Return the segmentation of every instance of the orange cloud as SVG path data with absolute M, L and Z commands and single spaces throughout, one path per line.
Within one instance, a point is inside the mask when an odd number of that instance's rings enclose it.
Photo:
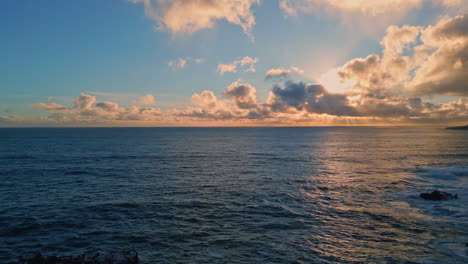
M 168 62 L 168 66 L 175 70 L 179 69 L 183 69 L 186 65 L 187 63 L 187 59 L 179 58 L 176 60 L 172 60 Z
M 356 58 L 346 63 L 338 73 L 342 80 L 355 80 L 355 90 L 364 90 L 368 92 L 381 95 L 398 92 L 420 96 L 443 95 L 468 96 L 467 86 L 468 80 L 468 37 L 468 15 L 451 18 L 446 18 L 434 25 L 425 28 L 408 26 L 397 27 L 393 26 L 389 27 L 386 35 L 381 43 L 385 47 L 382 55 L 372 54 L 365 58 Z M 405 48 L 409 51 L 407 56 L 402 55 Z M 415 45 L 419 39 L 423 44 Z
M 434 25 L 426 27 L 402 26 L 390 26 L 381 42 L 383 49 L 382 54 L 371 54 L 364 58 L 354 58 L 330 73 L 351 85 L 346 91 L 332 91 L 322 84 L 287 81 L 282 84 L 274 84 L 265 102 L 259 102 L 256 88 L 249 83 L 233 82 L 219 96 L 210 90 L 195 94 L 191 97 L 192 105 L 176 109 L 162 111 L 158 108 L 137 106 L 123 107 L 113 101 L 98 101 L 95 96 L 81 94 L 74 100 L 71 108 L 53 102 L 34 104 L 30 106 L 44 111 L 49 114 L 34 122 L 47 122 L 55 124 L 136 124 L 134 123 L 175 125 L 196 124 L 279 125 L 316 124 L 322 122 L 329 124 L 368 124 L 383 123 L 416 124 L 440 122 L 447 123 L 464 122 L 468 117 L 468 73 L 468 15 L 451 18 L 444 18 Z M 247 56 L 231 64 L 247 71 L 259 60 Z M 436 103 L 430 101 L 431 96 L 440 94 L 459 96 L 459 98 L 447 103 Z M 12 124 L 26 122 L 24 118 L 16 116 L 0 116 L 0 124 Z M 299 69 L 279 69 L 269 71 L 271 75 L 288 74 Z M 153 95 L 147 95 L 143 98 L 147 105 L 155 103 Z
M 326 9 L 331 10 L 338 10 L 342 12 L 360 13 L 375 16 L 383 14 L 394 13 L 392 14 L 404 13 L 412 9 L 419 8 L 426 2 L 431 2 L 436 5 L 441 5 L 447 7 L 454 7 L 466 5 L 466 3 L 462 0 L 428 0 L 430 1 L 422 0 L 280 0 L 280 7 L 287 15 L 296 15 L 301 12 L 307 12 Z
M 143 96 L 142 96 L 138 99 L 138 103 L 141 105 L 147 106 L 151 105 L 155 105 L 155 99 L 153 95 L 152 94 L 148 94 Z
M 248 56 L 246 56 L 242 58 L 243 59 L 233 61 L 231 64 L 218 64 L 217 69 L 221 76 L 222 75 L 227 72 L 237 72 L 238 68 L 240 68 L 244 69 L 244 72 L 256 72 L 255 65 L 258 61 L 258 58 L 252 58 Z
M 402 18 L 414 10 L 420 9 L 426 5 L 432 5 L 432 7 L 441 8 L 453 14 L 462 14 L 468 10 L 468 1 L 464 0 L 280 0 L 280 7 L 284 14 L 288 16 L 296 16 L 310 13 L 319 15 L 326 14 L 329 16 L 338 17 L 342 20 L 343 25 L 353 30 L 359 30 L 360 32 L 374 36 L 380 34 L 381 30 L 393 24 L 399 24 Z
M 239 25 L 248 36 L 252 37 L 251 31 L 255 23 L 255 18 L 251 9 L 253 5 L 260 3 L 260 0 L 218 0 L 214 1 L 210 0 L 131 0 L 132 2 L 145 4 L 145 12 L 147 16 L 156 21 L 158 30 L 166 30 L 174 34 L 189 34 L 203 29 L 212 28 L 218 20 L 225 20 L 232 24 Z
M 293 66 L 288 69 L 286 68 L 276 68 L 268 70 L 265 74 L 265 79 L 267 80 L 276 79 L 280 80 L 282 79 L 289 78 L 291 74 L 295 73 L 296 74 L 303 75 L 305 71 L 297 67 L 295 67 Z

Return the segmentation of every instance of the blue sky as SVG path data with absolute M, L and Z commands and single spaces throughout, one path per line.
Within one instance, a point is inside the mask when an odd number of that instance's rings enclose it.
M 304 70 L 304 74 L 294 77 L 296 81 L 315 82 L 321 74 L 334 67 L 338 67 L 353 59 L 381 53 L 383 48 L 379 43 L 386 33 L 385 29 L 392 24 L 426 26 L 434 24 L 444 16 L 454 16 L 455 11 L 433 4 L 423 4 L 383 23 L 378 16 L 367 16 L 360 22 L 352 16 L 344 20 L 345 15 L 319 11 L 295 15 L 286 14 L 277 1 L 263 1 L 250 7 L 255 19 L 251 40 L 239 25 L 230 23 L 223 19 L 215 20 L 214 27 L 202 29 L 188 34 L 175 34 L 169 29 L 156 29 L 156 22 L 145 14 L 143 4 L 122 0 L 88 0 L 72 1 L 50 0 L 38 1 L 30 0 L 22 1 L 7 0 L 0 2 L 0 41 L 2 45 L 0 51 L 0 115 L 40 116 L 47 112 L 29 107 L 33 103 L 52 102 L 71 107 L 73 99 L 82 93 L 94 95 L 103 100 L 112 100 L 126 107 L 131 106 L 135 96 L 153 94 L 161 109 L 167 109 L 191 105 L 191 95 L 207 90 L 219 95 L 232 83 L 239 80 L 255 87 L 259 100 L 266 100 L 273 84 L 265 80 L 265 73 L 272 68 L 286 68 L 294 66 Z M 217 65 L 223 63 L 229 64 L 244 57 L 258 58 L 254 72 L 217 73 Z M 168 62 L 179 58 L 190 58 L 184 68 L 174 69 L 168 66 Z M 202 58 L 201 64 L 193 61 L 198 58 Z

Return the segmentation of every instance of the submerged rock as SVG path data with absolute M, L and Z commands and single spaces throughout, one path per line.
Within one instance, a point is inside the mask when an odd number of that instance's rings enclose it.
M 138 257 L 138 253 L 135 251 L 122 251 L 118 252 L 98 253 L 100 252 L 87 253 L 76 256 L 44 256 L 38 252 L 33 255 L 28 257 L 21 257 L 18 263 L 21 264 L 138 264 L 139 262 Z
M 430 193 L 422 193 L 421 192 L 420 197 L 427 200 L 435 200 L 433 201 L 440 200 L 445 200 L 458 199 L 458 195 L 456 194 L 451 194 L 446 192 L 438 191 L 437 190 Z

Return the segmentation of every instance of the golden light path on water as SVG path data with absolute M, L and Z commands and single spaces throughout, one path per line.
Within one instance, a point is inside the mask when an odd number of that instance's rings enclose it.
M 387 256 L 390 260 L 393 253 L 397 255 L 402 252 L 415 251 L 422 255 L 431 255 L 431 248 L 420 250 L 427 246 L 428 241 L 438 240 L 440 234 L 426 231 L 420 222 L 425 222 L 430 226 L 433 221 L 444 222 L 439 215 L 431 215 L 425 207 L 418 206 L 418 190 L 421 179 L 411 170 L 405 170 L 422 162 L 418 158 L 435 150 L 445 148 L 450 144 L 463 146 L 466 142 L 461 137 L 459 142 L 441 141 L 421 137 L 416 132 L 409 138 L 405 130 L 400 128 L 386 129 L 374 129 L 367 140 L 362 140 L 367 135 L 341 131 L 330 133 L 312 151 L 320 154 L 318 178 L 316 175 L 309 177 L 308 182 L 301 190 L 304 200 L 310 204 L 310 214 L 317 218 L 318 224 L 314 226 L 318 234 L 313 236 L 315 242 L 309 241 L 312 250 L 333 258 L 340 256 L 349 256 L 346 261 L 362 261 L 363 256 Z M 452 239 L 458 240 L 458 251 L 464 254 L 460 248 L 464 235 Z M 466 236 L 467 224 L 464 219 L 464 225 L 457 227 Z M 467 218 L 466 210 L 456 208 L 461 211 L 462 217 Z M 428 163 L 439 163 L 438 157 Z M 467 260 L 466 257 L 460 256 L 460 261 Z M 449 224 L 446 228 L 455 228 Z

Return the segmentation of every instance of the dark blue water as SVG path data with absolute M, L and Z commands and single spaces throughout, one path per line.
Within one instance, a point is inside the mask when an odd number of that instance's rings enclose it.
M 0 129 L 0 263 L 12 262 L 22 255 L 36 251 L 51 255 L 79 254 L 87 250 L 136 249 L 143 263 L 379 263 L 464 263 L 468 261 L 467 250 L 464 246 L 468 239 L 468 132 L 436 128 L 96 128 Z M 461 199 L 436 202 L 423 200 L 417 195 L 434 189 L 457 193 Z

